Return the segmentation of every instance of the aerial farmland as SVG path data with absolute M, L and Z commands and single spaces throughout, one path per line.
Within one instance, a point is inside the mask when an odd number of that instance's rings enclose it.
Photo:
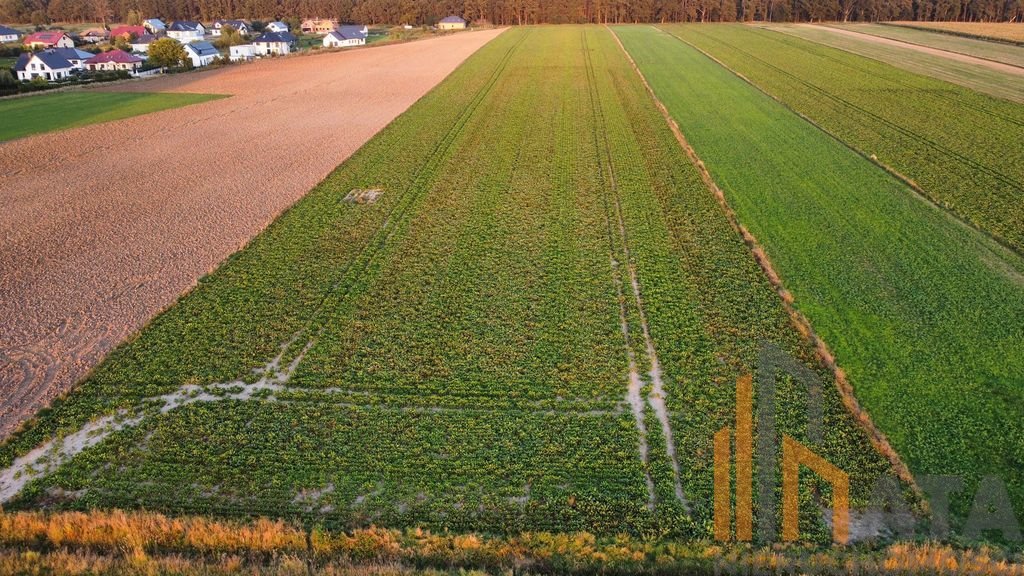
M 0 573 L 349 573 L 481 570 L 493 573 L 967 573 L 1021 574 L 1024 463 L 1024 47 L 986 33 L 954 34 L 910 24 L 693 23 L 477 26 L 450 15 L 447 28 L 385 45 L 265 58 L 252 62 L 0 100 Z

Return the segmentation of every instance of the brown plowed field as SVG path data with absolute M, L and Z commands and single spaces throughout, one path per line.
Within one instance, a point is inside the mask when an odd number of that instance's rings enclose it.
M 161 91 L 231 94 L 230 98 L 0 144 L 0 439 L 6 436 L 21 422 L 71 386 L 117 344 L 133 333 L 272 221 L 390 121 L 438 83 L 472 53 L 501 32 L 494 30 L 458 34 L 417 42 L 328 54 L 272 59 L 222 69 L 159 78 L 110 88 L 114 90 Z

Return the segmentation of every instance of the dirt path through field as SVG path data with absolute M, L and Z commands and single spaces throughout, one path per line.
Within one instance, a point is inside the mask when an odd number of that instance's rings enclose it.
M 812 27 L 840 35 L 845 35 L 862 40 L 916 51 L 978 66 L 986 67 L 999 72 L 1020 76 L 1024 76 L 1024 68 L 958 53 L 873 35 L 855 31 L 825 26 L 803 23 L 795 26 Z
M 217 70 L 171 76 L 109 88 L 114 91 L 160 91 L 230 94 L 230 98 L 0 144 L 0 440 L 21 422 L 74 384 L 109 351 L 243 245 L 371 137 L 501 31 L 491 29 L 402 44 L 328 54 L 273 59 Z

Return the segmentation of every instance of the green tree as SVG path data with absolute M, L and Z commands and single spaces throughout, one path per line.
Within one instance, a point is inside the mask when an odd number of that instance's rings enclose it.
M 181 66 L 183 62 L 187 60 L 187 56 L 183 45 L 171 38 L 162 38 L 151 43 L 148 50 L 148 61 L 153 65 L 161 67 L 174 67 Z

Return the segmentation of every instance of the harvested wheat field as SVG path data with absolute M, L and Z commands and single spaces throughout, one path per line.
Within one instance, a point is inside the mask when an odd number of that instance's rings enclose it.
M 8 435 L 24 419 L 68 389 L 102 357 L 249 240 L 375 134 L 456 68 L 464 59 L 501 32 L 492 30 L 350 52 L 267 60 L 213 71 L 179 75 L 114 87 L 109 90 L 227 94 L 230 98 L 0 144 L 0 374 L 0 439 Z

